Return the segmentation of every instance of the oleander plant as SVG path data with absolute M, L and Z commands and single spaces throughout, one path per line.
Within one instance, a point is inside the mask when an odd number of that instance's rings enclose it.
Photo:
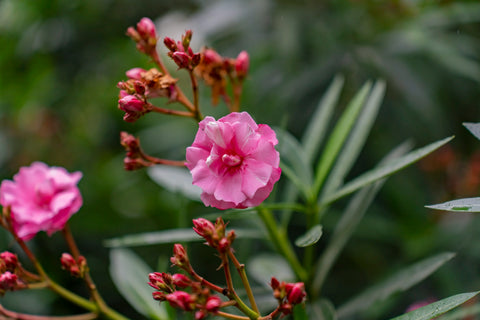
M 143 232 L 132 231 L 103 240 L 110 253 L 103 262 L 87 257 L 76 239 L 74 224 L 81 219 L 90 197 L 82 194 L 79 184 L 87 177 L 85 173 L 35 160 L 19 169 L 12 179 L 4 179 L 0 184 L 1 225 L 8 235 L 11 244 L 0 255 L 0 295 L 5 298 L 18 292 L 45 290 L 73 306 L 71 314 L 55 315 L 36 314 L 10 309 L 0 301 L 0 315 L 6 319 L 39 320 L 134 319 L 112 305 L 94 276 L 96 268 L 109 263 L 109 274 L 121 297 L 143 318 L 161 320 L 186 319 L 232 319 L 241 320 L 298 319 L 363 319 L 369 309 L 389 305 L 394 297 L 405 294 L 454 258 L 455 253 L 442 251 L 404 266 L 396 266 L 388 276 L 366 285 L 366 289 L 343 302 L 328 294 L 332 286 L 342 286 L 350 280 L 336 284 L 331 278 L 338 261 L 387 179 L 412 164 L 438 156 L 454 137 L 443 137 L 415 149 L 409 141 L 393 147 L 372 168 L 359 172 L 357 165 L 363 148 L 373 143 L 369 137 L 383 101 L 388 81 L 380 80 L 367 81 L 349 98 L 344 97 L 345 75 L 335 75 L 305 123 L 295 124 L 302 134 L 293 134 L 287 126 L 263 123 L 262 106 L 244 106 L 242 97 L 248 84 L 251 65 L 249 53 L 244 49 L 229 58 L 208 45 L 194 47 L 195 30 L 185 29 L 180 38 L 160 37 L 160 31 L 150 18 L 145 17 L 125 32 L 136 46 L 137 53 L 147 58 L 148 67 L 131 66 L 117 84 L 118 98 L 112 97 L 123 117 L 124 126 L 115 134 L 125 151 L 122 164 L 119 158 L 114 164 L 129 172 L 143 172 L 153 181 L 172 194 L 175 210 L 164 214 L 178 217 L 179 224 L 158 230 L 142 226 Z M 480 291 L 461 291 L 449 296 L 421 297 L 394 316 L 394 320 L 439 319 L 472 319 L 480 313 L 476 300 Z M 180 128 L 155 136 L 155 144 L 183 150 L 180 157 L 164 157 L 150 151 L 143 138 L 132 132 L 159 118 L 170 122 L 163 122 L 169 128 L 181 123 Z M 426 207 L 455 212 L 480 212 L 480 198 L 466 198 Z M 38 236 L 47 242 L 55 240 L 55 263 L 40 254 L 35 241 Z M 157 254 L 142 255 L 132 247 L 157 246 Z M 464 123 L 468 130 L 480 140 L 480 123 Z M 128 203 L 135 200 L 134 195 L 111 200 Z M 192 219 L 186 214 L 187 208 L 195 212 Z M 56 269 L 63 269 L 63 277 L 56 276 Z M 184 147 L 181 139 L 190 141 Z

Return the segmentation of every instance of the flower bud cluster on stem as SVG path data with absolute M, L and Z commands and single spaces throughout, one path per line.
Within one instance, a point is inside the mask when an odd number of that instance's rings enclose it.
M 239 262 L 235 256 L 232 246 L 236 233 L 232 230 L 226 232 L 226 224 L 220 216 L 214 223 L 201 217 L 193 220 L 193 230 L 205 240 L 207 245 L 215 249 L 221 260 L 220 268 L 224 269 L 226 288 L 218 286 L 203 278 L 194 271 L 186 250 L 182 244 L 175 244 L 173 249 L 174 255 L 169 259 L 173 265 L 183 270 L 186 274 L 174 274 L 156 272 L 149 274 L 149 285 L 157 291 L 152 292 L 153 299 L 160 301 L 166 301 L 173 307 L 188 312 L 192 312 L 196 320 L 204 319 L 209 314 L 231 319 L 249 319 L 266 320 L 291 313 L 295 305 L 303 303 L 306 295 L 303 283 L 290 283 L 280 282 L 274 277 L 271 282 L 274 296 L 279 303 L 277 308 L 265 317 L 261 315 L 245 272 L 245 266 Z M 237 293 L 234 287 L 232 276 L 230 272 L 230 262 L 235 267 L 241 278 L 250 306 L 247 305 Z M 246 316 L 240 316 L 221 310 L 227 307 L 235 307 Z

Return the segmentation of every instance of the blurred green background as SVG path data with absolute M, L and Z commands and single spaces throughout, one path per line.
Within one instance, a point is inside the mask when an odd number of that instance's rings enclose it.
M 140 318 L 121 298 L 108 276 L 108 249 L 101 245 L 106 239 L 125 234 L 189 226 L 189 219 L 212 211 L 161 188 L 149 179 L 145 171 L 124 172 L 122 160 L 124 153 L 119 143 L 119 132 L 125 130 L 141 137 L 145 150 L 157 156 L 181 160 L 185 149 L 193 140 L 196 125 L 192 121 L 153 114 L 132 124 L 122 122 L 122 112 L 117 109 L 117 82 L 126 79 L 125 71 L 134 67 L 150 67 L 148 59 L 136 51 L 134 43 L 125 36 L 125 30 L 146 15 L 156 22 L 160 39 L 166 36 L 178 38 L 186 29 L 193 29 L 192 47 L 198 51 L 203 44 L 214 47 L 221 55 L 235 57 L 242 49 L 250 53 L 251 71 L 244 91 L 243 106 L 260 123 L 285 126 L 298 137 L 327 86 L 336 74 L 344 74 L 346 82 L 342 97 L 347 102 L 366 80 L 386 79 L 387 93 L 376 124 L 359 162 L 352 171 L 352 177 L 370 168 L 393 147 L 410 138 L 419 146 L 454 134 L 457 138 L 440 152 L 416 166 L 395 175 L 386 184 L 332 273 L 324 292 L 336 305 L 398 267 L 440 251 L 451 250 L 459 253 L 456 258 L 427 281 L 362 317 L 375 320 L 400 313 L 411 303 L 419 299 L 443 297 L 480 288 L 478 269 L 480 261 L 479 218 L 471 215 L 447 215 L 425 209 L 424 205 L 478 194 L 479 185 L 475 178 L 480 143 L 462 127 L 462 122 L 477 122 L 480 118 L 480 5 L 478 1 L 350 0 L 329 1 L 231 0 L 227 1 L 197 0 L 130 1 L 124 0 L 0 0 L 0 178 L 9 180 L 20 167 L 37 160 L 84 173 L 80 186 L 86 204 L 70 221 L 80 247 L 92 266 L 92 272 L 107 301 L 133 318 Z M 52 314 L 64 314 L 73 308 L 51 295 L 26 292 L 7 295 L 3 302 L 14 310 Z M 50 238 L 43 234 L 30 243 L 57 279 L 69 282 L 82 291 L 82 283 L 69 279 L 59 267 L 58 259 L 65 248 L 59 235 Z M 171 251 L 171 245 L 136 248 L 137 252 L 155 269 L 160 256 L 164 265 Z M 228 112 L 225 106 L 209 107 L 208 89 L 202 89 L 203 112 L 219 116 Z M 325 238 L 336 219 L 331 214 L 325 224 Z M 12 249 L 11 239 L 3 235 L 3 249 Z M 248 249 L 238 254 L 246 261 L 255 250 Z M 203 246 L 194 244 L 195 252 L 207 252 Z M 269 246 L 259 246 L 256 251 L 269 251 Z M 203 256 L 199 253 L 196 262 L 201 265 Z

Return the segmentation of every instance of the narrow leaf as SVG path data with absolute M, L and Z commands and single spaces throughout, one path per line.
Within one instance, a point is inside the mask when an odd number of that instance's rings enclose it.
M 280 281 L 286 281 L 286 282 L 295 280 L 295 276 L 290 267 L 290 266 L 283 257 L 277 254 L 260 254 L 255 256 L 248 261 L 247 273 L 260 283 L 266 285 L 264 286 L 269 287 L 268 283 L 271 277 L 275 277 Z
M 364 107 L 342 150 L 329 175 L 322 192 L 322 196 L 329 195 L 343 183 L 345 177 L 355 162 L 366 141 L 378 113 L 385 91 L 385 81 L 377 81 L 374 86 L 371 93 L 366 100 Z
M 408 154 L 385 165 L 371 170 L 367 172 L 347 183 L 337 191 L 321 200 L 320 204 L 321 206 L 326 205 L 359 189 L 375 181 L 390 175 L 398 171 L 415 162 L 439 148 L 454 138 L 452 136 L 428 145 L 422 148 L 413 151 Z
M 301 236 L 295 241 L 295 245 L 299 247 L 305 247 L 310 246 L 318 242 L 322 235 L 322 226 L 318 224 L 309 229 L 305 234 Z
M 176 167 L 164 165 L 157 165 L 147 169 L 147 172 L 150 178 L 155 182 L 166 189 L 174 193 L 180 193 L 190 199 L 196 201 L 200 201 L 201 189 L 198 187 L 192 184 L 192 177 L 190 173 L 186 168 L 180 167 Z
M 480 139 L 480 123 L 468 123 L 466 122 L 462 124 L 478 139 Z
M 318 194 L 326 177 L 328 174 L 336 158 L 352 128 L 361 110 L 371 86 L 371 84 L 367 83 L 362 88 L 353 98 L 350 102 L 337 123 L 327 142 L 317 166 L 313 192 L 314 196 Z
M 420 308 L 407 313 L 398 317 L 394 318 L 390 320 L 429 320 L 441 315 L 450 310 L 464 303 L 480 293 L 480 291 L 475 292 L 465 293 L 455 295 L 441 300 Z
M 129 303 L 140 313 L 152 319 L 162 320 L 169 319 L 165 306 L 160 304 L 152 298 L 153 289 L 148 286 L 148 274 L 153 271 L 135 254 L 132 251 L 124 249 L 115 249 L 110 251 L 110 274 L 116 287 Z
M 316 110 L 308 124 L 302 139 L 302 144 L 304 148 L 308 163 L 312 163 L 313 159 L 317 153 L 322 142 L 329 124 L 332 117 L 333 111 L 339 99 L 344 80 L 343 76 L 336 76 L 320 101 Z
M 190 228 L 186 229 L 177 229 L 128 235 L 122 237 L 110 239 L 105 241 L 105 246 L 110 247 L 129 247 L 151 245 L 180 242 L 190 242 L 203 241 L 203 239 L 199 236 Z M 247 229 L 237 229 L 235 231 L 237 238 L 261 238 L 263 237 L 261 233 L 255 230 Z
M 343 318 L 367 309 L 375 303 L 380 302 L 384 300 L 393 294 L 398 292 L 407 290 L 430 275 L 445 263 L 454 257 L 454 253 L 447 252 L 425 259 L 410 266 L 398 272 L 383 282 L 368 289 L 339 308 L 338 311 L 339 318 Z
M 472 198 L 467 198 L 454 200 L 439 204 L 425 206 L 428 208 L 447 211 L 458 212 L 480 212 L 480 197 L 476 197 Z

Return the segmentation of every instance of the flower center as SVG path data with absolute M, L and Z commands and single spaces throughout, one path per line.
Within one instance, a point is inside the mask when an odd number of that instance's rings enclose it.
M 225 165 L 233 167 L 238 165 L 242 162 L 242 158 L 240 156 L 233 154 L 224 154 L 222 157 L 222 161 Z

